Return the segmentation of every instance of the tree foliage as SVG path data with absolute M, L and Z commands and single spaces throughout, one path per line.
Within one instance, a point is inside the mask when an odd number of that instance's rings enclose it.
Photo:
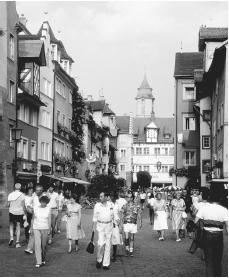
M 108 192 L 111 194 L 117 193 L 123 190 L 126 184 L 124 179 L 121 178 L 117 179 L 114 176 L 110 175 L 108 175 L 110 176 L 101 174 L 93 177 L 91 181 L 91 185 L 88 191 L 88 195 L 91 197 L 98 197 L 101 191 L 102 192 Z
M 151 185 L 151 174 L 150 176 L 149 172 L 145 171 L 140 171 L 138 172 L 137 173 L 137 181 L 138 187 L 139 185 L 142 189 L 146 188 L 149 188 Z
M 75 132 L 75 136 L 70 136 L 70 138 L 73 148 L 73 160 L 78 161 L 80 162 L 83 157 L 84 159 L 84 154 L 81 149 L 83 144 L 83 140 L 84 134 L 83 129 L 83 125 L 85 122 L 85 113 L 86 109 L 85 104 L 81 95 L 79 94 L 78 89 L 74 89 L 72 95 L 72 124 L 71 129 Z

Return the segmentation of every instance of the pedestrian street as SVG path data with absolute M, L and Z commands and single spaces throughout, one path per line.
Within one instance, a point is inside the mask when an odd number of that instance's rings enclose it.
M 48 246 L 47 257 L 47 262 L 45 266 L 38 269 L 34 268 L 35 262 L 35 255 L 28 255 L 24 253 L 25 244 L 19 249 L 8 247 L 8 229 L 4 240 L 1 234 L 0 247 L 0 276 L 28 276 L 41 277 L 55 276 L 59 277 L 64 276 L 70 277 L 73 276 L 82 277 L 86 276 L 105 277 L 136 277 L 140 276 L 145 277 L 154 276 L 165 277 L 180 276 L 203 277 L 205 273 L 204 263 L 201 259 L 201 253 L 199 248 L 193 256 L 187 251 L 191 244 L 191 240 L 187 237 L 180 242 L 175 242 L 175 233 L 168 231 L 165 232 L 165 241 L 158 241 L 157 233 L 154 231 L 152 237 L 152 227 L 149 223 L 148 210 L 145 207 L 143 217 L 143 228 L 138 231 L 135 240 L 135 252 L 133 258 L 129 257 L 121 256 L 122 250 L 118 246 L 117 261 L 111 263 L 109 272 L 102 269 L 96 269 L 96 249 L 93 255 L 86 253 L 86 247 L 90 239 L 92 220 L 92 209 L 87 209 L 82 211 L 82 224 L 86 234 L 86 238 L 79 242 L 79 252 L 67 253 L 68 245 L 63 224 L 63 230 L 61 234 L 55 235 L 53 244 Z M 227 234 L 224 235 L 225 246 L 223 260 L 223 277 L 227 276 L 228 261 L 227 250 Z M 97 236 L 94 240 L 96 244 Z

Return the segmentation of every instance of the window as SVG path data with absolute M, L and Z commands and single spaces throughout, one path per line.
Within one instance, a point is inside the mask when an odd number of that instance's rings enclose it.
M 136 151 L 136 155 L 142 155 L 142 148 L 138 148 L 137 146 Z
M 30 120 L 31 125 L 36 126 L 37 126 L 37 112 L 35 111 L 31 111 L 31 122 Z
M 222 127 L 224 122 L 224 106 L 225 105 L 221 104 L 220 118 L 220 127 Z
M 12 139 L 12 130 L 13 126 L 10 126 L 9 132 L 10 130 L 9 135 L 9 141 L 10 147 L 13 147 L 13 143 L 14 143 Z
M 13 103 L 15 96 L 15 83 L 14 82 L 10 80 L 9 84 L 9 88 L 8 101 L 12 103 Z
M 203 120 L 206 121 L 211 121 L 211 110 L 203 110 Z
M 184 115 L 183 120 L 183 130 L 194 130 L 192 131 L 196 130 L 196 121 L 195 117 L 187 115 Z
M 9 56 L 13 61 L 14 59 L 15 46 L 15 42 L 14 37 L 11 33 L 10 35 L 9 42 Z
M 69 91 L 69 103 L 72 104 L 72 91 Z
M 184 84 L 183 87 L 183 100 L 195 100 L 196 98 L 196 94 L 195 89 L 193 84 Z
M 125 171 L 125 165 L 124 164 L 120 164 L 120 171 Z
M 148 128 L 147 131 L 146 135 L 147 137 L 147 142 L 155 142 L 157 138 L 158 131 L 155 127 L 154 129 L 152 128 Z
M 51 52 L 52 60 L 54 60 L 55 56 L 55 54 L 56 46 L 52 44 L 52 48 Z
M 174 148 L 170 148 L 169 151 L 169 155 L 174 155 Z
M 143 168 L 143 170 L 149 172 L 149 166 L 148 165 L 144 165 Z
M 210 136 L 202 136 L 202 148 L 205 149 L 209 149 L 210 147 Z
M 24 110 L 23 121 L 27 123 L 29 123 L 29 107 L 28 106 L 24 106 Z
M 155 148 L 154 151 L 155 156 L 156 155 L 160 155 L 160 148 Z
M 205 173 L 209 172 L 211 167 L 211 165 L 210 160 L 202 160 L 202 172 Z
M 144 155 L 149 155 L 149 148 L 147 147 L 148 148 L 144 148 Z
M 69 118 L 68 121 L 69 129 L 71 129 L 72 120 Z
M 66 122 L 65 121 L 66 118 L 64 114 L 62 116 L 62 122 L 65 127 Z
M 63 66 L 65 71 L 67 72 L 67 61 L 64 61 L 64 66 Z
M 139 171 L 137 172 L 142 171 L 142 166 L 138 165 L 140 166 L 137 166 L 137 170 L 138 169 L 137 171 Z
M 43 110 L 41 112 L 41 125 L 48 128 L 51 128 L 51 121 L 50 112 Z
M 50 145 L 49 143 L 41 142 L 41 158 L 44 160 L 50 160 Z
M 31 141 L 31 160 L 36 161 L 36 142 L 35 141 Z
M 195 152 L 193 151 L 185 151 L 184 154 L 185 159 L 184 160 L 184 165 L 187 166 L 195 166 Z
M 57 111 L 57 122 L 61 123 L 60 122 L 60 111 Z
M 22 152 L 22 158 L 27 159 L 28 159 L 28 140 L 24 138 L 22 140 L 22 150 L 21 148 Z
M 33 77 L 34 85 L 33 87 L 34 91 L 33 93 L 38 96 L 40 96 L 40 67 L 36 64 L 34 62 L 34 68 Z
M 171 138 L 171 134 L 167 133 L 165 134 L 164 135 L 165 140 L 166 139 L 170 139 Z
M 162 148 L 164 153 L 164 155 L 168 155 L 168 148 L 166 147 L 164 148 Z
M 63 86 L 62 91 L 62 95 L 65 99 L 66 97 L 66 87 L 64 83 Z
M 127 150 L 123 149 L 121 151 L 121 158 L 126 157 L 126 151 Z
M 168 173 L 168 166 L 166 165 L 162 165 L 161 169 L 163 173 Z

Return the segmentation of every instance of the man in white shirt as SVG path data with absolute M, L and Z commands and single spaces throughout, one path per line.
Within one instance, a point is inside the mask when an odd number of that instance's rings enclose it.
M 35 191 L 32 196 L 32 200 L 29 205 L 28 203 L 27 206 L 27 210 L 32 213 L 33 213 L 35 208 L 41 205 L 39 200 L 42 195 L 43 197 L 43 187 L 41 185 L 37 185 L 35 189 Z M 34 246 L 34 240 L 33 223 L 33 218 L 31 222 L 30 234 L 29 241 L 26 249 L 24 250 L 26 254 L 33 254 Z
M 214 276 L 218 277 L 221 276 L 222 268 L 221 264 L 223 252 L 223 229 L 225 225 L 227 231 L 228 219 L 228 210 L 219 204 L 220 197 L 218 188 L 215 187 L 211 189 L 210 195 L 210 199 L 211 203 L 205 205 L 200 208 L 196 215 L 196 223 L 200 218 L 203 222 L 203 245 L 205 260 L 206 276 Z
M 52 243 L 52 239 L 54 236 L 57 219 L 58 215 L 59 201 L 59 197 L 58 193 L 54 191 L 55 186 L 53 185 L 55 184 L 51 184 L 47 192 L 47 196 L 49 197 L 50 201 L 48 205 L 51 209 L 51 230 L 49 236 L 48 244 L 50 244 Z
M 14 225 L 16 225 L 16 243 L 15 248 L 20 248 L 21 247 L 20 242 L 20 227 L 23 222 L 23 217 L 26 219 L 25 197 L 21 191 L 21 184 L 16 182 L 15 186 L 15 190 L 8 195 L 9 216 L 10 228 L 10 238 L 9 245 L 10 247 L 13 243 L 14 239 Z
M 97 230 L 98 234 L 97 258 L 96 268 L 101 268 L 103 265 L 103 269 L 107 270 L 109 269 L 110 261 L 111 238 L 113 227 L 113 221 L 118 221 L 118 216 L 113 208 L 113 203 L 107 200 L 110 198 L 108 193 L 101 192 L 100 195 L 100 202 L 96 203 L 94 208 L 93 215 L 93 231 Z

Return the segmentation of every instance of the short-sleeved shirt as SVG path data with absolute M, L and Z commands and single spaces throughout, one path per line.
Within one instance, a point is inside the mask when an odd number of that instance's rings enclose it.
M 136 224 L 137 222 L 137 217 L 139 212 L 140 214 L 141 209 L 139 205 L 139 204 L 132 202 L 130 202 L 126 204 L 123 208 L 123 219 L 124 223 L 132 223 Z
M 10 205 L 9 208 L 9 213 L 13 214 L 14 215 L 22 215 L 24 214 L 25 196 L 23 193 L 17 190 L 16 190 L 12 192 L 8 195 L 8 201 Z
M 148 204 L 153 208 L 155 202 L 155 198 L 152 198 L 148 199 Z
M 48 192 L 48 196 L 50 199 L 50 200 L 49 204 L 50 208 L 58 208 L 58 206 L 59 194 L 56 192 Z
M 126 199 L 122 198 L 120 198 L 116 200 L 116 205 L 117 203 L 119 209 L 120 211 L 127 202 Z
M 146 193 L 141 193 L 140 195 L 140 199 L 143 200 L 146 198 Z
M 196 217 L 201 219 L 206 220 L 218 221 L 223 223 L 228 221 L 228 210 L 222 206 L 214 203 L 207 203 L 207 204 L 201 207 L 197 213 Z M 223 230 L 217 227 L 206 227 L 203 229 L 211 231 L 221 231 Z
M 118 217 L 114 210 L 114 204 L 111 202 L 106 202 L 106 204 L 101 204 L 103 203 L 99 202 L 95 204 L 93 214 L 93 222 L 109 222 L 115 220 L 117 220 Z
M 34 217 L 33 228 L 36 229 L 41 230 L 45 230 L 49 229 L 49 222 L 50 212 L 50 208 L 51 207 L 47 206 L 44 208 L 40 207 L 42 206 L 38 206 L 34 208 Z

